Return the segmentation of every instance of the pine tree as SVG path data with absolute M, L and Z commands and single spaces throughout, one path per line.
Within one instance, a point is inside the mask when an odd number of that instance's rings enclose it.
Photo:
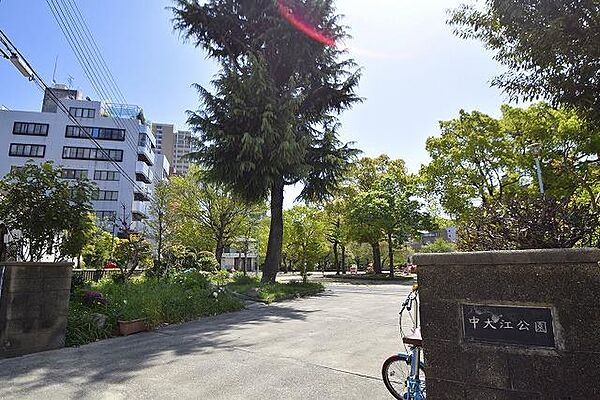
M 361 100 L 355 92 L 361 74 L 353 60 L 344 58 L 344 52 L 330 42 L 345 39 L 346 34 L 333 5 L 333 0 L 271 0 L 210 0 L 202 4 L 195 0 L 178 0 L 173 8 L 175 28 L 220 64 L 220 71 L 212 82 L 214 92 L 197 85 L 201 99 L 200 111 L 189 113 L 189 123 L 200 136 L 199 151 L 192 156 L 207 168 L 209 178 L 226 186 L 250 202 L 270 197 L 271 220 L 263 282 L 274 282 L 280 264 L 283 229 L 283 195 L 285 186 L 300 183 L 303 187 L 300 197 L 305 200 L 317 200 L 329 194 L 345 171 L 349 161 L 358 151 L 340 142 L 337 135 L 339 113 Z M 326 44 L 314 37 L 327 37 Z M 298 21 L 305 29 L 298 30 Z M 306 34 L 311 29 L 315 35 Z

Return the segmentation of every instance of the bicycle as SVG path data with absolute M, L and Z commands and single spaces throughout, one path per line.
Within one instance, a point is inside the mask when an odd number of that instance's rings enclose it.
M 382 370 L 382 375 L 384 383 L 389 392 L 397 399 L 404 400 L 422 400 L 426 399 L 425 375 L 425 363 L 421 360 L 422 350 L 422 340 L 420 332 L 418 302 L 418 285 L 415 284 L 407 297 L 403 303 L 399 315 L 400 334 L 406 351 L 399 353 L 390 357 L 383 363 Z M 407 335 L 404 334 L 402 326 L 402 319 L 404 312 L 408 312 L 412 323 L 412 332 Z

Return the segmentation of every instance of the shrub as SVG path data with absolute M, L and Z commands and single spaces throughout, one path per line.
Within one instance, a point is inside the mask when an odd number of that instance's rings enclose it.
M 86 282 L 83 275 L 79 273 L 73 273 L 71 279 L 71 293 L 74 293 L 75 291 L 83 288 L 86 287 Z
M 108 278 L 92 285 L 93 291 L 77 291 L 71 298 L 67 330 L 67 346 L 79 345 L 117 335 L 117 321 L 145 318 L 149 327 L 153 328 L 165 323 L 178 323 L 198 318 L 242 309 L 243 305 L 239 300 L 212 284 L 206 274 L 198 271 L 175 272 L 166 279 L 160 280 L 138 277 L 126 282 L 116 282 Z M 102 327 L 98 327 L 98 320 L 106 315 L 106 322 Z
M 196 268 L 202 271 L 210 272 L 214 272 L 220 269 L 220 265 L 217 260 L 214 254 L 207 251 L 203 251 L 198 254 L 196 261 L 196 265 L 197 264 Z
M 456 252 L 456 244 L 440 238 L 435 240 L 435 241 L 424 246 L 419 249 L 418 253 L 439 253 Z
M 0 219 L 9 231 L 19 231 L 21 235 L 15 235 L 8 247 L 11 256 L 17 260 L 38 262 L 51 252 L 56 261 L 78 256 L 86 243 L 93 224 L 91 199 L 94 186 L 88 180 L 80 179 L 73 182 L 64 181 L 60 168 L 54 168 L 51 162 L 44 162 L 41 166 L 29 161 L 23 167 L 11 170 L 0 182 Z
M 468 251 L 489 250 L 509 250 L 547 248 L 569 248 L 578 245 L 592 245 L 594 234 L 599 225 L 598 216 L 586 206 L 570 203 L 569 199 L 558 200 L 547 196 L 535 194 L 521 194 L 517 196 L 489 203 L 475 210 L 462 225 L 459 232 L 459 249 Z

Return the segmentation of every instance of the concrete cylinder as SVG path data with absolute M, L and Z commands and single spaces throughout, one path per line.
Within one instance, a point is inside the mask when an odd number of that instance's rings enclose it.
M 72 267 L 72 263 L 29 263 L 8 262 L 0 264 L 0 359 L 19 356 L 26 354 L 60 348 L 64 346 L 68 312 Z

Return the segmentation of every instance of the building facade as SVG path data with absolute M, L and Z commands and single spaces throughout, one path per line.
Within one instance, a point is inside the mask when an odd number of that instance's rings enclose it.
M 236 238 L 234 246 L 228 247 L 224 249 L 221 260 L 221 266 L 223 269 L 240 271 L 244 271 L 244 264 L 245 262 L 247 272 L 257 272 L 258 268 L 258 241 L 250 238 Z
M 153 123 L 152 130 L 156 138 L 157 147 L 156 149 L 157 153 L 166 156 L 171 166 L 170 174 L 183 175 L 187 174 L 190 166 L 190 162 L 185 156 L 194 151 L 193 136 L 190 131 L 177 130 L 173 124 L 169 124 Z
M 421 232 L 421 244 L 426 245 L 434 242 L 439 239 L 445 240 L 446 241 L 455 243 L 457 240 L 457 227 L 449 227 L 442 229 L 438 230 L 429 232 Z
M 0 149 L 5 153 L 0 156 L 0 176 L 4 176 L 13 168 L 21 166 L 30 160 L 37 162 L 52 161 L 54 165 L 62 167 L 64 179 L 87 178 L 98 186 L 92 201 L 97 218 L 105 229 L 115 231 L 121 222 L 125 222 L 135 230 L 143 230 L 143 221 L 148 215 L 154 173 L 156 141 L 150 126 L 145 120 L 142 110 L 138 106 L 108 104 L 83 98 L 81 92 L 58 85 L 51 91 L 63 102 L 85 131 L 58 108 L 47 92 L 44 98 L 41 112 L 0 110 Z M 114 160 L 135 183 L 129 181 L 110 160 Z M 100 144 L 101 150 L 86 135 L 86 131 Z

